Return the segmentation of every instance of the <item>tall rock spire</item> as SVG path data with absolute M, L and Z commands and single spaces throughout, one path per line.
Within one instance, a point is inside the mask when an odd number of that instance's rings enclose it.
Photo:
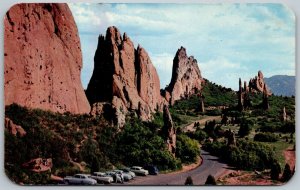
M 99 103 L 110 102 L 114 108 L 115 112 L 116 121 L 120 127 L 124 120 L 119 118 L 125 118 L 125 115 L 129 112 L 136 112 L 141 120 L 150 120 L 152 117 L 152 113 L 158 109 L 162 109 L 162 99 L 160 93 L 160 82 L 157 72 L 150 59 L 147 52 L 139 45 L 136 50 L 133 43 L 125 32 L 122 39 L 120 32 L 116 27 L 113 26 L 108 28 L 105 37 L 99 37 L 98 47 L 95 54 L 94 70 L 86 91 L 88 99 L 92 107 L 96 106 L 100 108 Z
M 268 91 L 266 85 L 267 84 L 264 84 L 263 91 L 263 109 L 267 110 L 268 108 L 269 110 L 270 105 L 269 107 L 268 96 L 269 96 Z
M 243 94 L 243 90 L 242 85 L 241 78 L 239 78 L 239 84 L 238 99 L 238 108 L 241 112 L 244 108 L 244 103 Z
M 176 148 L 176 132 L 172 118 L 167 105 L 164 105 L 163 112 L 163 117 L 164 125 L 162 129 L 162 131 L 164 138 L 165 138 L 168 149 L 173 155 L 174 156 L 175 156 Z
M 204 81 L 201 75 L 201 73 L 197 63 L 197 60 L 192 56 L 188 57 L 186 51 L 185 47 L 181 47 L 177 51 L 173 61 L 173 66 L 171 82 L 165 90 L 164 95 L 165 99 L 172 105 L 176 102 L 174 101 L 184 98 L 186 98 L 192 95 L 196 94 L 201 91 L 202 87 Z

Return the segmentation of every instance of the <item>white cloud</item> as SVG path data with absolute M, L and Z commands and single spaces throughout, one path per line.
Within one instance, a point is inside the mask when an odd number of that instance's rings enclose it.
M 237 78 L 241 77 L 246 79 L 255 76 L 258 70 L 262 70 L 266 76 L 272 73 L 277 73 L 288 74 L 295 70 L 295 20 L 294 15 L 287 7 L 277 4 L 184 4 L 107 4 L 97 5 L 93 4 L 89 5 L 85 4 L 71 4 L 71 9 L 79 28 L 79 32 L 88 36 L 90 31 L 95 36 L 101 33 L 103 34 L 108 26 L 114 25 L 118 27 L 121 32 L 126 32 L 133 41 L 136 46 L 139 43 L 147 50 L 153 63 L 156 67 L 160 77 L 162 87 L 169 82 L 171 75 L 173 58 L 177 49 L 181 46 L 186 47 L 189 55 L 193 55 L 198 61 L 203 76 L 213 81 L 219 82 L 229 87 L 235 87 Z M 92 64 L 93 58 L 86 58 L 90 56 L 89 50 L 95 52 L 94 46 L 85 45 L 90 43 L 94 44 L 95 39 L 93 42 L 87 41 L 83 47 L 84 59 L 84 67 L 88 64 Z M 86 70 L 83 72 L 90 72 Z
M 73 13 L 73 17 L 74 16 L 77 23 L 81 25 L 100 25 L 101 23 L 101 18 L 92 10 L 88 8 L 83 7 L 82 6 L 81 4 L 69 4 L 70 7 Z M 87 6 L 85 7 L 89 7 L 89 4 L 84 4 Z

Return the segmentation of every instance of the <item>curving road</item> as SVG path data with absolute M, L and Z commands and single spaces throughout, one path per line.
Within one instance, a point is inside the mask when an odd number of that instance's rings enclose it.
M 156 176 L 150 175 L 146 177 L 136 177 L 136 179 L 131 181 L 125 184 L 132 185 L 184 185 L 185 181 L 188 176 L 191 176 L 193 180 L 194 185 L 202 185 L 204 184 L 206 180 L 208 175 L 213 175 L 216 179 L 224 172 L 229 168 L 226 164 L 220 162 L 217 157 L 211 155 L 207 152 L 203 150 L 201 150 L 201 154 L 203 161 L 202 165 L 192 170 L 185 172 L 181 173 L 167 174 L 160 174 Z

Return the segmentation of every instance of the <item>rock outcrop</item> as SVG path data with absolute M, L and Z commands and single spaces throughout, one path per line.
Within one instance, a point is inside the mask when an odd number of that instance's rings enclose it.
M 175 101 L 183 98 L 186 98 L 194 94 L 196 94 L 200 92 L 202 88 L 202 84 L 204 81 L 201 75 L 201 73 L 197 63 L 197 60 L 192 56 L 188 57 L 186 51 L 185 47 L 181 47 L 177 52 L 173 60 L 173 65 L 172 76 L 170 84 L 168 85 L 163 93 L 163 95 L 169 104 L 174 105 Z
M 282 121 L 285 121 L 283 122 L 287 121 L 287 116 L 286 109 L 287 108 L 283 107 L 282 114 Z
M 105 37 L 100 34 L 98 44 L 94 59 L 94 70 L 86 91 L 87 97 L 93 108 L 95 103 L 104 102 L 110 102 L 114 110 L 113 116 L 114 114 L 116 116 L 117 124 L 121 127 L 126 115 L 129 112 L 134 112 L 143 120 L 149 120 L 152 116 L 151 114 L 162 107 L 162 99 L 160 93 L 160 84 L 158 75 L 155 68 L 152 64 L 147 52 L 139 45 L 136 50 L 133 43 L 124 32 L 123 38 L 116 27 L 108 27 Z
M 269 91 L 267 89 L 266 84 L 264 84 L 263 91 L 263 100 L 262 105 L 263 109 L 267 110 L 267 108 L 268 110 L 270 106 L 269 105 L 268 96 L 269 98 Z
M 264 89 L 265 84 L 266 86 L 268 96 L 272 94 L 270 90 L 269 90 L 264 80 L 264 77 L 262 72 L 260 71 L 258 71 L 258 75 L 251 79 L 250 78 L 249 85 L 248 84 L 250 91 L 254 92 L 258 92 L 263 93 Z
M 31 3 L 29 4 L 18 4 L 14 6 L 6 13 L 4 21 L 5 30 L 4 41 L 4 64 L 5 82 L 4 86 L 5 100 L 5 105 L 9 105 L 13 103 L 32 108 L 39 108 L 49 110 L 56 112 L 87 113 L 90 111 L 90 106 L 85 95 L 81 82 L 80 75 L 82 64 L 82 57 L 79 37 L 76 25 L 71 12 L 67 4 L 41 4 Z
M 166 141 L 167 147 L 169 151 L 170 152 L 171 152 L 173 156 L 175 156 L 176 148 L 176 132 L 172 118 L 167 105 L 165 105 L 163 109 L 163 117 L 164 125 L 162 129 L 162 133 Z
M 19 125 L 14 124 L 13 121 L 8 118 L 5 118 L 5 129 L 7 129 L 9 133 L 10 133 L 15 136 L 19 136 L 22 137 L 26 135 L 26 131 Z
M 22 163 L 22 167 L 34 172 L 38 173 L 42 172 L 51 171 L 51 169 L 53 166 L 52 159 L 50 158 L 46 159 L 40 158 L 36 158 L 31 160 L 30 161 L 23 164 Z

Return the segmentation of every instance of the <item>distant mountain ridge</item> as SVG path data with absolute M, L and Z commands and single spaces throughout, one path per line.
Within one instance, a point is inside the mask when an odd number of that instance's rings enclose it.
M 269 78 L 264 78 L 265 81 L 270 89 L 274 95 L 291 96 L 295 96 L 295 86 L 296 78 L 295 76 L 281 75 L 275 75 Z

